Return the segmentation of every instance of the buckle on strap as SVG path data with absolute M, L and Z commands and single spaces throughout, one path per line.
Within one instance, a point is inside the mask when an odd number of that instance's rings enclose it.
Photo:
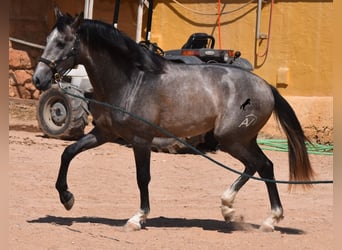
M 51 61 L 42 57 L 41 56 L 38 60 L 39 62 L 43 62 L 44 63 L 52 69 L 55 69 L 56 68 L 56 64 L 55 61 Z

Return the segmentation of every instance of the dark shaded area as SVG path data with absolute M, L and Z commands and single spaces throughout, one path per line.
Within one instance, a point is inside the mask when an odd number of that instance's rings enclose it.
M 159 228 L 191 228 L 195 227 L 210 231 L 215 231 L 223 233 L 231 233 L 235 231 L 247 231 L 258 230 L 260 225 L 250 223 L 242 222 L 233 222 L 227 223 L 223 221 L 216 220 L 210 219 L 196 219 L 176 218 L 158 217 L 154 217 L 156 218 L 147 219 L 147 221 L 145 229 L 152 228 L 152 227 Z M 39 223 L 54 224 L 64 226 L 70 226 L 75 223 L 87 223 L 102 224 L 111 226 L 120 227 L 124 226 L 128 219 L 113 219 L 98 217 L 59 217 L 48 215 L 36 219 L 28 220 L 27 223 Z M 278 231 L 283 234 L 301 235 L 306 233 L 302 230 L 293 228 L 281 227 L 275 227 L 275 231 Z

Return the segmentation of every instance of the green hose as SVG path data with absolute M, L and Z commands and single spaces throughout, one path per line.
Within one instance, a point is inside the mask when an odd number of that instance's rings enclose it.
M 263 150 L 270 150 L 275 151 L 288 152 L 288 147 L 287 140 L 283 139 L 258 139 L 257 142 Z M 311 144 L 307 142 L 306 143 L 307 150 L 309 154 L 328 155 L 333 155 L 333 145 L 326 145 L 313 143 Z

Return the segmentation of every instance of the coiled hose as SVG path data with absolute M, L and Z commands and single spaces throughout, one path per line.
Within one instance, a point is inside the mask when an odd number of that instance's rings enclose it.
M 258 139 L 257 142 L 261 148 L 261 149 L 266 150 L 279 151 L 284 152 L 288 152 L 288 147 L 287 140 L 285 139 Z M 307 150 L 309 154 L 326 155 L 333 155 L 333 145 L 326 145 L 314 143 L 310 143 L 306 142 L 306 144 Z

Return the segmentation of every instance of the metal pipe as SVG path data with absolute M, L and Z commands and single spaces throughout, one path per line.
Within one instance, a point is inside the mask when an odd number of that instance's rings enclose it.
M 92 19 L 93 15 L 93 10 L 94 0 L 85 0 L 84 5 L 84 17 L 87 19 Z
M 153 11 L 153 0 L 148 0 L 149 3 L 148 8 L 148 17 L 147 24 L 146 41 L 149 42 L 150 42 L 151 36 L 152 21 Z
M 93 12 L 94 0 L 89 0 L 89 5 L 88 9 L 89 7 L 88 14 L 88 18 L 91 19 L 93 18 Z
M 261 15 L 262 1 L 264 0 L 258 0 L 257 13 L 257 20 L 256 35 L 256 39 L 259 39 L 260 37 L 260 27 Z
M 119 10 L 120 8 L 120 0 L 116 0 L 114 10 L 113 21 L 113 25 L 116 29 L 118 26 Z
M 89 3 L 89 0 L 85 0 L 84 5 L 84 17 L 87 18 L 88 18 Z
M 139 2 L 137 14 L 137 19 L 136 36 L 136 41 L 137 43 L 140 42 L 141 38 L 142 28 L 143 9 L 144 7 L 144 0 L 139 0 Z
M 10 37 L 9 36 L 9 40 L 14 42 L 22 44 L 33 47 L 41 49 L 43 49 L 46 47 L 41 45 L 40 45 L 29 42 L 23 40 Z

